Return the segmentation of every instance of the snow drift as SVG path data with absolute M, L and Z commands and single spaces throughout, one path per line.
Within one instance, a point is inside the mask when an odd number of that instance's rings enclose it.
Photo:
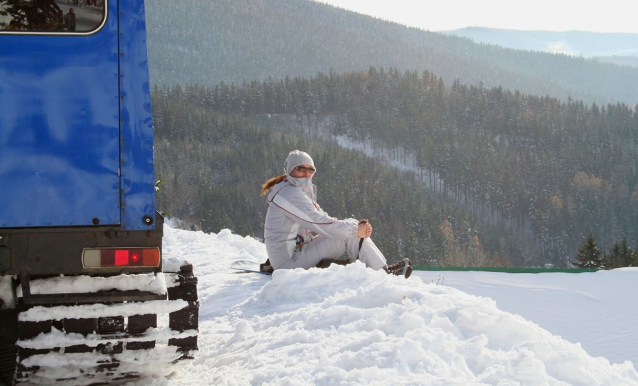
M 266 260 L 265 246 L 255 239 L 234 235 L 226 229 L 215 235 L 178 230 L 165 226 L 164 251 L 166 256 L 181 254 L 194 264 L 199 281 L 200 309 L 200 350 L 194 362 L 170 377 L 140 380 L 134 384 L 226 384 L 353 385 L 362 384 L 477 385 L 516 384 L 551 385 L 629 385 L 638 383 L 638 375 L 631 361 L 613 364 L 605 357 L 592 357 L 577 343 L 570 342 L 517 315 L 498 309 L 494 300 L 465 293 L 437 282 L 423 279 L 423 272 L 416 271 L 409 280 L 368 269 L 360 263 L 323 269 L 276 271 L 271 277 L 249 273 L 237 273 L 227 268 L 232 261 L 240 259 Z

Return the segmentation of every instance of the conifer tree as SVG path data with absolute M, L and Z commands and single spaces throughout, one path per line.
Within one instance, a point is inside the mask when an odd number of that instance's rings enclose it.
M 606 269 L 611 269 L 623 267 L 627 267 L 632 265 L 632 256 L 633 252 L 628 246 L 627 240 L 623 239 L 621 243 L 616 242 L 612 248 L 609 255 L 606 256 L 604 260 Z
M 579 268 L 593 268 L 597 269 L 603 267 L 603 261 L 601 258 L 601 251 L 596 242 L 594 237 L 592 233 L 590 233 L 587 240 L 583 244 L 579 250 L 576 256 L 576 261 L 572 263 Z
M 623 250 L 622 261 L 623 267 L 629 267 L 633 265 L 633 263 L 635 251 L 633 251 L 628 247 L 628 243 L 626 239 L 627 238 L 624 238 L 622 244 L 622 252 Z

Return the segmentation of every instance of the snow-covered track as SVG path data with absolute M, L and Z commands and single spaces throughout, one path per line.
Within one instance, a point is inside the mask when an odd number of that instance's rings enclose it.
M 193 276 L 192 265 L 186 265 L 179 268 L 179 272 L 159 273 L 157 279 L 140 276 L 137 281 L 148 283 L 145 289 L 155 294 L 155 300 L 106 302 L 85 304 L 46 304 L 18 306 L 18 340 L 16 344 L 17 362 L 14 380 L 15 384 L 59 384 L 80 385 L 113 384 L 144 376 L 168 375 L 192 359 L 197 350 L 198 320 L 199 302 L 197 296 L 197 278 Z M 123 288 L 96 293 L 105 296 L 127 293 L 126 285 L 118 285 Z M 68 283 L 52 277 L 57 287 L 73 288 Z M 13 353 L 6 351 L 0 361 L 6 364 Z M 40 282 L 41 288 L 51 288 L 52 283 Z M 46 290 L 39 290 L 40 299 L 47 295 Z

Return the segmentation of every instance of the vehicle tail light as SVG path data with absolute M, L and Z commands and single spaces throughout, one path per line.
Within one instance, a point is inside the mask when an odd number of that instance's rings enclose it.
M 160 253 L 159 248 L 84 248 L 82 256 L 82 260 L 84 268 L 108 268 L 131 267 L 139 266 L 142 267 L 155 267 L 159 266 L 160 258 Z

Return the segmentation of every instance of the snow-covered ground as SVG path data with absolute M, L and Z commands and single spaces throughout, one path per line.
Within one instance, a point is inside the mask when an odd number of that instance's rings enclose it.
M 367 269 L 360 263 L 323 269 L 276 271 L 272 277 L 234 271 L 229 268 L 231 262 L 241 259 L 266 260 L 265 246 L 255 239 L 231 234 L 227 229 L 215 234 L 179 230 L 165 226 L 164 251 L 166 256 L 182 255 L 194 264 L 201 303 L 200 318 L 199 353 L 193 362 L 167 378 L 137 380 L 134 385 L 263 385 L 357 385 L 361 384 L 460 385 L 636 385 L 638 378 L 634 363 L 638 363 L 638 346 L 634 330 L 638 314 L 633 297 L 637 287 L 638 269 L 631 268 L 586 274 L 517 274 L 474 272 L 439 272 L 417 271 L 407 280 Z

